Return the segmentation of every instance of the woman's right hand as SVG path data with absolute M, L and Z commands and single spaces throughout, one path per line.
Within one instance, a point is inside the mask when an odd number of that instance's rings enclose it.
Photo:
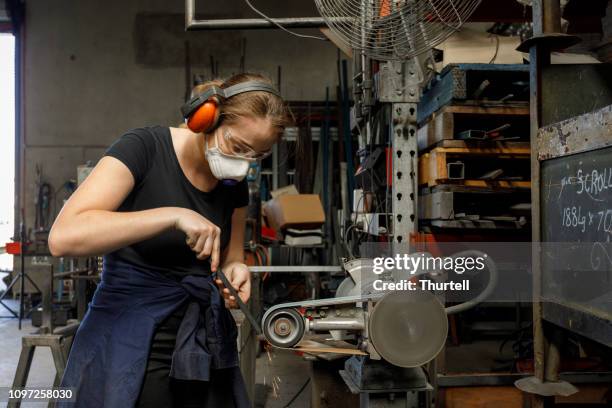
M 175 228 L 184 232 L 186 236 L 186 243 L 196 254 L 197 258 L 202 260 L 210 257 L 211 268 L 212 272 L 216 272 L 220 261 L 220 243 L 221 231 L 219 227 L 198 213 L 190 209 L 180 208 L 175 221 Z

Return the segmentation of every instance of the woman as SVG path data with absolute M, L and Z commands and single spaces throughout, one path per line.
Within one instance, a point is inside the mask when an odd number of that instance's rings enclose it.
M 111 146 L 85 181 L 69 199 L 56 219 L 49 236 L 49 247 L 53 256 L 87 256 L 105 254 L 102 279 L 74 341 L 61 386 L 76 388 L 76 407 L 218 407 L 245 406 L 248 402 L 238 367 L 235 323 L 226 307 L 237 307 L 236 301 L 214 276 L 221 269 L 244 302 L 250 297 L 250 273 L 243 261 L 243 246 L 248 188 L 244 179 L 250 163 L 267 156 L 289 122 L 290 112 L 267 78 L 253 74 L 239 74 L 225 81 L 213 81 L 194 88 L 194 98 L 182 108 L 190 129 L 153 127 L 131 130 Z

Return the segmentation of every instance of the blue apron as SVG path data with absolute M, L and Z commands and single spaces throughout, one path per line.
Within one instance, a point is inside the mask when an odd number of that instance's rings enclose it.
M 105 259 L 101 282 L 98 286 L 84 318 L 76 334 L 60 387 L 73 387 L 76 393 L 76 402 L 57 403 L 57 407 L 99 408 L 132 407 L 136 404 L 144 377 L 151 343 L 156 327 L 176 309 L 188 302 L 185 315 L 178 330 L 170 372 L 171 377 L 181 380 L 193 380 L 208 381 L 215 372 L 210 370 L 233 368 L 236 372 L 232 386 L 232 395 L 227 396 L 228 405 L 240 408 L 250 406 L 243 379 L 238 368 L 237 329 L 230 312 L 226 308 L 219 292 L 211 276 L 187 275 L 179 281 L 163 274 L 131 265 Z

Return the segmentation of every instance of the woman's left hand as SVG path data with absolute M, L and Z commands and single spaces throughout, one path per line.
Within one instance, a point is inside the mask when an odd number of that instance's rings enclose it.
M 230 262 L 221 268 L 228 280 L 236 290 L 241 299 L 245 303 L 247 303 L 251 294 L 251 287 L 250 272 L 245 264 L 238 262 Z M 231 308 L 239 308 L 235 298 L 230 293 L 229 289 L 225 287 L 220 279 L 216 279 L 215 282 L 223 295 L 226 307 Z

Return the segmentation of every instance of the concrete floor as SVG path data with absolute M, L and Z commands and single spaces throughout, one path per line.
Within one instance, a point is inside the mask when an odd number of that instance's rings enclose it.
M 257 408 L 281 408 L 286 406 L 286 405 L 307 381 L 309 377 L 309 364 L 301 357 L 292 352 L 283 350 L 275 350 L 268 356 L 267 352 L 261 354 L 256 363 L 256 391 L 255 404 Z M 311 392 L 310 382 L 308 383 L 301 393 L 290 406 L 292 408 L 310 408 Z M 279 378 L 277 393 L 273 393 L 272 380 L 275 377 Z
M 262 353 L 256 363 L 256 389 L 255 406 L 259 408 L 283 408 L 307 380 L 309 375 L 308 363 L 293 353 L 280 350 L 272 352 L 269 358 L 267 353 Z M 17 365 L 21 348 L 21 336 L 35 332 L 36 328 L 32 326 L 29 319 L 23 320 L 22 331 L 18 330 L 18 324 L 17 319 L 0 318 L 0 387 L 11 387 Z M 49 348 L 37 348 L 33 360 L 27 386 L 32 387 L 51 387 L 56 372 Z M 306 408 L 310 406 L 310 385 L 308 384 L 295 401 L 291 404 L 291 408 Z M 281 379 L 276 394 L 272 390 L 272 380 L 275 376 Z M 21 407 L 43 407 L 41 403 L 24 403 Z M 6 301 L 15 311 L 18 306 L 17 301 Z M 8 315 L 3 309 L 0 316 Z M 0 407 L 4 407 L 6 403 L 0 402 Z
M 18 329 L 18 319 L 0 318 L 0 387 L 10 387 L 12 384 L 21 349 L 21 340 L 22 336 L 35 332 L 36 328 L 31 326 L 31 321 L 28 319 L 23 320 L 21 330 Z M 42 387 L 47 388 L 52 386 L 55 373 L 55 369 L 49 348 L 37 348 L 33 360 L 27 385 L 29 387 Z M 18 302 L 9 300 L 5 302 L 14 310 L 18 310 Z M 40 403 L 23 403 L 22 407 L 41 407 L 45 405 Z M 10 314 L 3 307 L 0 311 L 0 316 L 6 316 Z M 0 402 L 0 406 L 5 406 L 5 403 Z

